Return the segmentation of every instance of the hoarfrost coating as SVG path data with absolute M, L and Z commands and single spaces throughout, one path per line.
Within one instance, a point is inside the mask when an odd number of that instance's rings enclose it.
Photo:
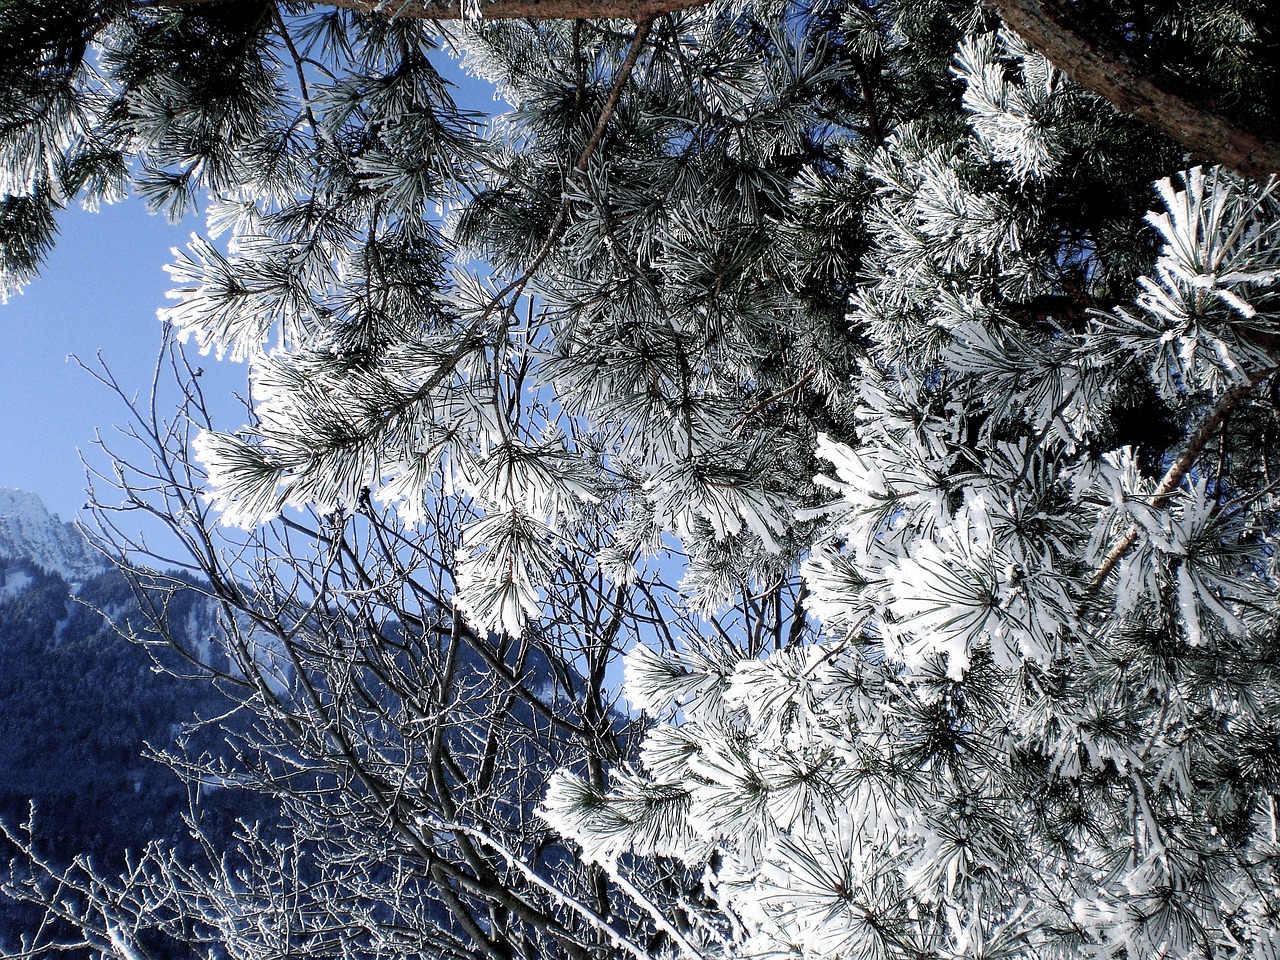
M 229 758 L 176 746 L 166 760 L 188 784 L 238 783 L 273 804 L 272 829 L 200 841 L 195 859 L 148 847 L 127 876 L 40 857 L 38 839 L 12 831 L 6 894 L 65 919 L 64 890 L 83 891 L 73 924 L 37 924 L 21 955 L 72 948 L 113 956 L 150 944 L 236 957 L 436 955 L 465 960 L 771 956 L 951 960 L 957 956 L 1268 959 L 1277 943 L 1280 672 L 1276 559 L 1280 329 L 1277 187 L 1188 160 L 1186 149 L 1111 109 L 1133 78 L 1218 129 L 1278 129 L 1280 51 L 1272 12 L 1242 0 L 1029 6 L 1085 27 L 1114 84 L 1100 100 L 970 0 L 786 3 L 728 0 L 637 21 L 431 23 L 418 7 L 347 13 L 320 6 L 36 1 L 0 6 L 0 154 L 13 195 L 0 208 L 0 283 L 22 285 L 36 273 L 66 199 L 118 200 L 129 187 L 175 218 L 205 199 L 206 229 L 174 257 L 167 346 L 148 397 L 99 370 L 128 417 L 95 516 L 137 592 L 161 615 L 195 576 L 217 603 L 227 667 L 158 616 L 163 655 L 233 697 Z M 245 359 L 251 390 L 243 424 L 213 422 L 200 378 L 172 336 L 216 356 Z M 487 125 L 457 107 L 437 65 L 454 51 L 511 106 Z M 174 533 L 184 576 L 156 572 L 157 553 L 122 530 L 139 510 Z M 635 714 L 622 710 L 611 682 L 621 665 Z M 1056 49 L 1079 49 L 1082 34 L 1058 29 Z

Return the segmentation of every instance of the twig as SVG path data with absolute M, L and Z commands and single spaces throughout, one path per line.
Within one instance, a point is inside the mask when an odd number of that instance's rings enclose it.
M 492 0 L 481 5 L 481 17 L 486 20 L 508 20 L 521 19 L 540 20 L 623 19 L 641 22 L 705 5 L 710 0 Z M 460 4 L 453 0 L 407 0 L 392 2 L 385 0 L 314 0 L 315 5 L 347 9 L 367 14 L 435 21 L 450 21 L 464 19 Z M 178 7 L 202 5 L 216 0 L 135 0 L 134 7 Z
M 805 374 L 789 386 L 757 403 L 743 414 L 733 423 L 731 430 L 737 431 L 749 420 L 769 405 L 790 395 L 800 389 L 812 379 L 816 373 L 816 369 Z
M 1244 383 L 1236 385 L 1224 394 L 1188 441 L 1186 447 L 1165 474 L 1148 502 L 1153 509 L 1159 509 L 1169 501 L 1190 470 L 1200 453 L 1235 405 L 1249 393 L 1256 385 L 1275 373 L 1280 367 L 1271 367 L 1253 375 Z M 1132 547 L 1138 542 L 1140 527 L 1135 523 L 1113 547 L 1086 586 L 1084 593 L 1086 599 L 1096 594 L 1106 579 Z

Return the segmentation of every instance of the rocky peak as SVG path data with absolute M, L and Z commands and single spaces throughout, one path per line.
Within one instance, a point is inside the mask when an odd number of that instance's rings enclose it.
M 50 513 L 37 495 L 14 489 L 0 487 L 0 557 L 18 560 L 28 560 L 50 572 L 56 572 L 68 580 L 81 580 L 104 569 L 107 562 L 91 548 L 80 531 L 72 523 L 65 523 Z

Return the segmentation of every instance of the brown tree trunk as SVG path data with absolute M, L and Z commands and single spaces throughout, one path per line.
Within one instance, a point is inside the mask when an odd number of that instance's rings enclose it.
M 1032 47 L 1075 81 L 1110 102 L 1119 111 L 1139 119 L 1187 147 L 1197 158 L 1214 162 L 1251 178 L 1262 179 L 1280 172 L 1280 141 L 1269 139 L 1238 126 L 1209 107 L 1172 90 L 1128 60 L 1122 50 L 1112 48 L 1098 38 L 1085 36 L 1073 22 L 1061 0 L 987 0 L 987 5 Z

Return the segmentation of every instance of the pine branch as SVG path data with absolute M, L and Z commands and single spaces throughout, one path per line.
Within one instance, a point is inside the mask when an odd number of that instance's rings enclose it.
M 1271 367 L 1253 375 L 1245 382 L 1230 389 L 1222 396 L 1209 414 L 1200 424 L 1179 456 L 1166 472 L 1147 504 L 1153 509 L 1160 509 L 1170 500 L 1209 441 L 1218 430 L 1235 405 L 1264 380 L 1276 373 L 1279 367 Z M 1134 547 L 1140 536 L 1140 527 L 1135 523 L 1113 547 L 1086 586 L 1084 593 L 1086 598 L 1094 596 L 1125 555 Z
M 762 412 L 766 407 L 779 400 L 783 399 L 804 387 L 817 373 L 816 369 L 811 369 L 790 385 L 782 390 L 762 400 L 749 409 L 736 420 L 731 427 L 731 431 L 737 431 L 753 417 Z
M 638 22 L 650 21 L 657 17 L 705 5 L 710 0 L 490 0 L 481 4 L 481 18 L 488 20 L 525 19 L 537 20 L 622 19 Z M 465 3 L 460 0 L 314 0 L 314 4 L 394 17 L 442 21 L 465 19 Z M 216 0 L 140 0 L 135 6 L 158 7 L 194 6 L 212 2 Z
M 628 81 L 652 28 L 653 18 L 638 21 L 636 31 L 606 99 L 592 134 L 568 176 L 560 207 L 543 244 L 521 276 L 507 284 L 490 302 L 488 306 L 473 324 L 473 331 L 478 332 L 480 324 L 510 295 L 518 297 L 553 250 L 566 225 L 570 203 L 570 186 L 585 175 L 589 162 L 602 141 L 605 132 L 615 112 L 623 89 Z M 469 335 L 445 366 L 450 367 L 458 361 L 468 348 Z
M 570 202 L 569 187 L 585 175 L 589 162 L 603 140 L 604 134 L 615 113 L 622 91 L 629 79 L 652 29 L 653 17 L 637 21 L 637 28 L 603 106 L 592 134 L 569 174 L 559 210 L 549 229 L 547 238 L 522 275 L 511 282 L 495 296 L 473 326 L 477 332 L 482 321 L 511 294 L 518 297 L 554 248 L 566 226 Z M 468 347 L 469 336 L 451 358 L 450 366 L 460 360 Z
M 628 81 L 652 28 L 652 19 L 640 21 L 599 116 L 591 137 L 568 175 L 562 202 L 555 218 L 549 227 L 547 238 L 521 275 L 510 282 L 491 298 L 485 308 L 473 319 L 455 347 L 435 372 L 410 395 L 389 406 L 382 414 L 383 423 L 388 423 L 426 398 L 450 376 L 464 356 L 477 346 L 485 322 L 506 303 L 508 297 L 518 298 L 558 243 L 567 223 L 571 197 L 569 187 L 585 174 L 588 163 L 603 140 L 605 131 L 615 112 L 623 89 Z
M 1070 21 L 1067 6 L 1059 0 L 986 0 L 987 5 L 1031 46 L 1078 83 L 1107 100 L 1119 111 L 1141 120 L 1188 148 L 1195 155 L 1260 181 L 1280 172 L 1280 141 L 1258 135 L 1233 123 L 1201 98 L 1193 99 L 1172 89 L 1131 61 L 1125 52 L 1096 37 L 1086 36 Z

